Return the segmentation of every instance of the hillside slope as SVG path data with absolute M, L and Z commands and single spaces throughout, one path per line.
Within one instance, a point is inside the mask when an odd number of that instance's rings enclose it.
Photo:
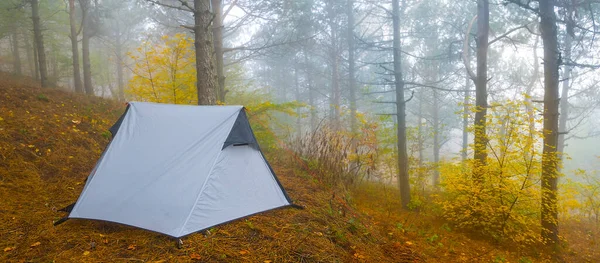
M 107 130 L 122 113 L 126 105 L 108 100 L 83 96 L 50 89 L 40 89 L 29 80 L 17 80 L 5 74 L 0 74 L 0 251 L 0 262 L 189 262 L 193 261 L 212 262 L 419 262 L 419 257 L 407 247 L 366 226 L 371 224 L 363 215 L 357 215 L 360 219 L 339 211 L 331 202 L 331 192 L 292 165 L 285 163 L 289 158 L 274 154 L 267 156 L 291 198 L 307 209 L 281 209 L 239 220 L 214 228 L 206 237 L 198 233 L 185 238 L 183 248 L 178 249 L 173 239 L 151 232 L 110 223 L 81 220 L 70 220 L 56 227 L 51 224 L 65 214 L 55 211 L 77 200 L 85 179 L 111 137 Z

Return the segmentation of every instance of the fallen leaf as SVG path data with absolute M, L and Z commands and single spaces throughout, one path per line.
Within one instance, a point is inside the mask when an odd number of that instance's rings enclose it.
M 72 120 L 72 123 L 76 124 L 80 124 L 82 122 L 79 120 Z
M 354 257 L 360 259 L 365 259 L 366 257 L 362 255 L 357 252 L 357 253 L 354 254 Z
M 4 252 L 8 252 L 13 250 L 17 247 L 6 247 L 5 249 L 4 247 Z
M 105 244 L 108 244 L 109 243 L 108 239 L 105 238 L 105 240 L 104 238 L 102 242 Z
M 246 250 L 242 250 L 238 252 L 242 255 L 244 255 L 250 253 Z
M 413 242 L 409 241 L 406 241 L 405 244 L 409 246 L 413 245 Z
M 90 251 L 85 251 L 84 250 L 83 255 L 86 256 L 90 254 Z
M 264 261 L 262 262 L 264 263 L 272 263 L 272 260 L 266 260 Z
M 3 121 L 4 120 L 1 116 L 0 119 L 0 121 Z
M 202 259 L 201 255 L 200 255 L 196 253 L 192 253 L 190 256 L 190 258 L 196 260 L 200 260 Z
M 135 250 L 136 249 L 136 245 L 134 244 L 130 244 L 127 249 L 130 250 Z
M 40 243 L 42 242 L 37 241 L 39 242 L 36 242 L 30 245 L 30 247 L 36 247 L 42 244 Z
M 394 242 L 393 245 L 395 248 L 399 248 L 402 247 L 400 242 Z

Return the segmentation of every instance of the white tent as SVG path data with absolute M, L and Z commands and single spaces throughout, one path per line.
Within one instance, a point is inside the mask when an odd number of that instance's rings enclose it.
M 239 106 L 198 106 L 132 102 L 116 124 L 110 129 L 114 137 L 89 176 L 79 198 L 72 208 L 68 217 L 109 221 L 137 227 L 165 234 L 177 238 L 256 213 L 281 207 L 293 205 L 262 153 L 252 132 L 243 107 Z

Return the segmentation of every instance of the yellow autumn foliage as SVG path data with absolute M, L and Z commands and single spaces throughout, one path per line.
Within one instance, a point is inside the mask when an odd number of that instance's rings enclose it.
M 437 200 L 444 217 L 459 228 L 471 230 L 498 240 L 507 239 L 520 244 L 534 243 L 539 241 L 538 237 L 540 229 L 539 211 L 542 138 L 540 130 L 541 118 L 532 113 L 535 109 L 528 110 L 527 102 L 510 100 L 494 105 L 488 110 L 487 129 L 487 136 L 489 140 L 487 147 L 488 156 L 487 165 L 478 181 L 473 179 L 473 163 L 443 163 L 439 165 L 443 190 Z
M 193 40 L 183 34 L 176 34 L 173 36 L 163 36 L 160 41 L 156 43 L 149 40 L 145 41 L 133 52 L 127 53 L 135 64 L 132 70 L 133 76 L 130 80 L 127 88 L 125 92 L 132 100 L 178 104 L 197 104 L 195 60 L 193 45 Z

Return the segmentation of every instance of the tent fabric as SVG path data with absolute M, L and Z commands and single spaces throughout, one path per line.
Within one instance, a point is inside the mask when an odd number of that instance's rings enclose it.
M 109 221 L 146 229 L 178 238 L 220 224 L 257 213 L 281 207 L 293 205 L 259 148 L 242 106 L 203 106 L 175 105 L 140 102 L 131 102 L 122 117 L 114 126 L 114 137 L 103 153 L 87 180 L 83 190 L 68 217 Z
M 244 111 L 240 111 L 240 113 L 237 117 L 233 127 L 223 146 L 223 149 L 231 145 L 238 144 L 247 144 L 252 146 L 258 149 L 258 144 L 251 129 L 251 127 Z

